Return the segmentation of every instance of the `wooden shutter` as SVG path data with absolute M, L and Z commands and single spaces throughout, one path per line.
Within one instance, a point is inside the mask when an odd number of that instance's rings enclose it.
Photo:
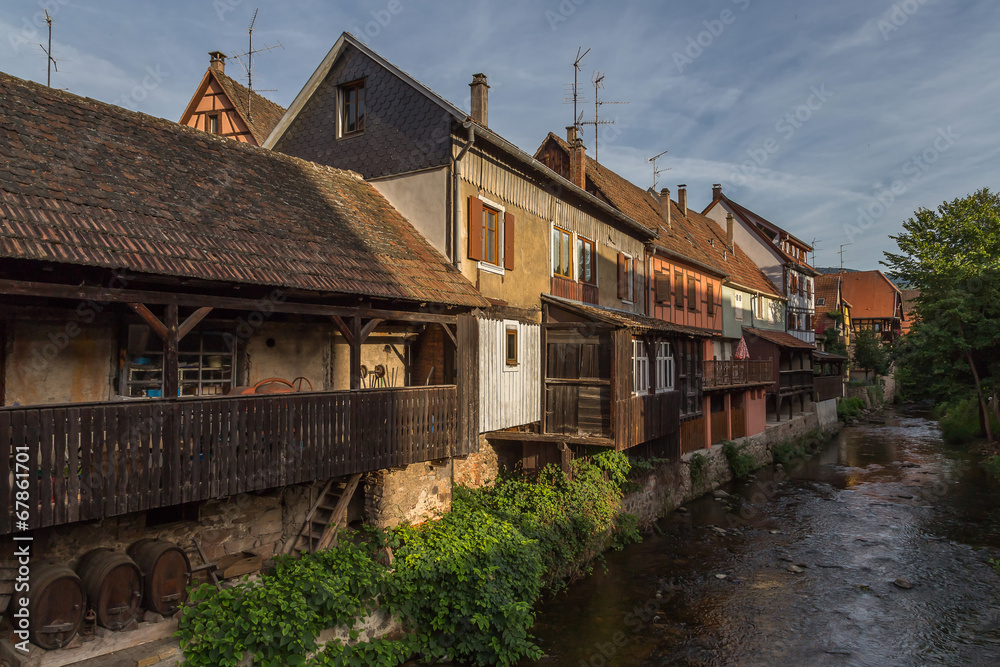
M 709 317 L 714 316 L 715 309 L 714 296 L 714 286 L 711 282 L 707 282 L 707 313 Z
M 631 263 L 631 280 L 630 282 L 631 292 L 628 297 L 628 300 L 635 302 L 637 298 L 638 286 L 636 281 L 637 277 L 636 267 L 636 263 L 634 258 L 632 258 Z
M 697 282 L 694 277 L 688 276 L 688 309 L 692 311 L 698 311 L 697 292 Z
M 469 259 L 482 261 L 484 259 L 483 254 L 483 203 L 479 198 L 470 196 L 468 205 L 469 213 L 468 238 L 468 255 Z
M 658 303 L 669 303 L 671 295 L 669 273 L 661 272 L 657 272 L 655 275 L 655 285 L 654 283 L 655 298 Z
M 504 269 L 509 270 L 514 269 L 515 235 L 515 219 L 513 214 L 507 212 L 504 216 Z
M 618 298 L 623 299 L 627 299 L 626 267 L 626 258 L 623 253 L 619 252 L 617 257 L 618 275 Z
M 676 271 L 675 274 L 674 286 L 675 298 L 675 306 L 678 308 L 683 308 L 684 298 L 683 273 L 680 271 Z

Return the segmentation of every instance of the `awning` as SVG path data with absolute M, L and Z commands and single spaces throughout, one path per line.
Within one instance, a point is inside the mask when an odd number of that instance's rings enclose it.
M 749 334 L 768 341 L 785 348 L 809 350 L 814 350 L 815 346 L 785 332 L 758 329 L 749 327 L 743 327 L 744 334 Z

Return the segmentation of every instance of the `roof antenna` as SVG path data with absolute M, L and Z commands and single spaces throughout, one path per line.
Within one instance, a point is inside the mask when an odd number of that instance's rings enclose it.
M 47 86 L 51 88 L 51 75 L 53 66 L 58 74 L 57 60 L 52 55 L 52 19 L 47 10 L 44 10 L 45 20 L 48 27 L 48 50 L 43 45 L 39 44 L 40 47 L 47 56 L 48 71 L 47 80 Z
M 843 273 L 843 263 L 844 247 L 845 247 L 853 244 L 852 243 L 842 244 L 841 243 L 839 252 L 840 258 L 840 273 Z
M 812 253 L 812 260 L 811 265 L 815 268 L 816 256 L 816 251 L 823 249 L 817 246 L 817 241 L 822 240 L 814 237 L 812 244 L 811 244 L 813 248 Z
M 248 26 L 249 42 L 248 50 L 244 53 L 231 56 L 239 62 L 246 72 L 248 93 L 247 96 L 247 120 L 252 122 L 252 94 L 254 91 L 252 83 L 253 67 L 253 56 L 258 53 L 265 52 L 278 48 L 284 48 L 280 42 L 273 46 L 265 46 L 254 51 L 253 44 L 253 34 L 255 22 L 260 8 L 256 8 L 252 18 Z M 258 92 L 274 92 L 274 89 L 267 89 Z M 245 64 L 243 60 L 244 57 L 248 60 Z
M 599 131 L 601 125 L 611 125 L 616 123 L 612 121 L 601 120 L 600 115 L 600 107 L 606 104 L 628 104 L 628 101 L 601 101 L 599 95 L 599 91 L 604 88 L 604 83 L 605 75 L 599 71 L 595 71 L 593 78 L 593 82 L 595 90 L 595 115 L 593 121 L 589 121 L 581 122 L 580 125 L 594 125 L 595 129 L 595 141 L 594 145 L 595 157 L 595 162 L 599 168 L 599 151 L 598 147 Z
M 570 93 L 571 99 L 564 100 L 564 104 L 572 102 L 574 108 L 573 113 L 573 126 L 578 130 L 580 129 L 583 112 L 578 112 L 578 103 L 582 103 L 586 100 L 579 92 L 578 76 L 581 69 L 581 64 L 584 57 L 591 51 L 590 47 L 585 51 L 579 46 L 576 59 L 573 64 L 574 70 L 574 80 L 571 86 Z
M 653 169 L 653 190 L 657 191 L 658 179 L 659 174 L 672 169 L 673 168 L 657 169 L 656 163 L 658 159 L 670 152 L 666 150 L 653 157 L 647 158 L 647 163 L 652 163 Z

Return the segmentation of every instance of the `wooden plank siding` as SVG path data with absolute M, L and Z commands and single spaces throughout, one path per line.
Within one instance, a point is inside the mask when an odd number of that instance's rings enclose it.
M 500 319 L 478 318 L 478 358 L 479 430 L 484 433 L 538 422 L 541 418 L 541 407 L 538 399 L 542 381 L 540 325 Z M 518 364 L 509 367 L 506 362 L 506 331 L 508 327 L 517 329 L 518 349 Z
M 710 330 L 721 334 L 723 323 L 722 283 L 719 278 L 695 267 L 655 254 L 651 259 L 650 283 L 648 316 L 676 324 Z M 695 292 L 694 304 L 689 300 L 689 283 L 694 280 Z M 709 296 L 713 303 L 709 307 Z
M 15 524 L 14 483 L 25 479 L 28 485 L 29 529 L 104 517 L 327 478 L 450 457 L 458 432 L 457 390 L 455 385 L 397 389 L 138 401 L 115 404 L 77 404 L 0 408 L 0 460 L 15 461 L 14 475 L 0 477 L 0 535 L 25 529 Z
M 481 410 L 480 399 L 480 388 L 481 376 L 479 362 L 481 355 L 479 351 L 480 331 L 480 322 L 478 318 L 468 315 L 458 316 L 457 327 L 457 368 L 458 432 L 453 455 L 464 456 L 479 451 L 479 436 L 482 431 L 480 419 Z M 405 424 L 404 437 L 413 431 L 415 424 L 412 411 Z

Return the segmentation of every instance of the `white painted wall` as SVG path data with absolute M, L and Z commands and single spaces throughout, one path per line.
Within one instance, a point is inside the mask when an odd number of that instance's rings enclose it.
M 780 289 L 784 287 L 783 260 L 775 251 L 764 244 L 756 233 L 746 226 L 739 216 L 735 216 L 734 241 L 774 284 Z M 724 202 L 718 202 L 705 214 L 720 226 L 724 234 L 727 233 L 727 214 L 733 213 Z
M 541 419 L 541 391 L 542 373 L 540 356 L 541 348 L 540 326 L 507 320 L 479 319 L 479 366 L 480 432 L 486 432 L 534 423 Z M 518 330 L 518 365 L 511 367 L 506 365 L 505 331 L 508 326 L 515 326 Z
M 448 231 L 449 223 L 447 211 L 449 169 L 444 167 L 437 169 L 417 172 L 370 181 L 373 186 L 386 198 L 443 257 L 448 257 Z

